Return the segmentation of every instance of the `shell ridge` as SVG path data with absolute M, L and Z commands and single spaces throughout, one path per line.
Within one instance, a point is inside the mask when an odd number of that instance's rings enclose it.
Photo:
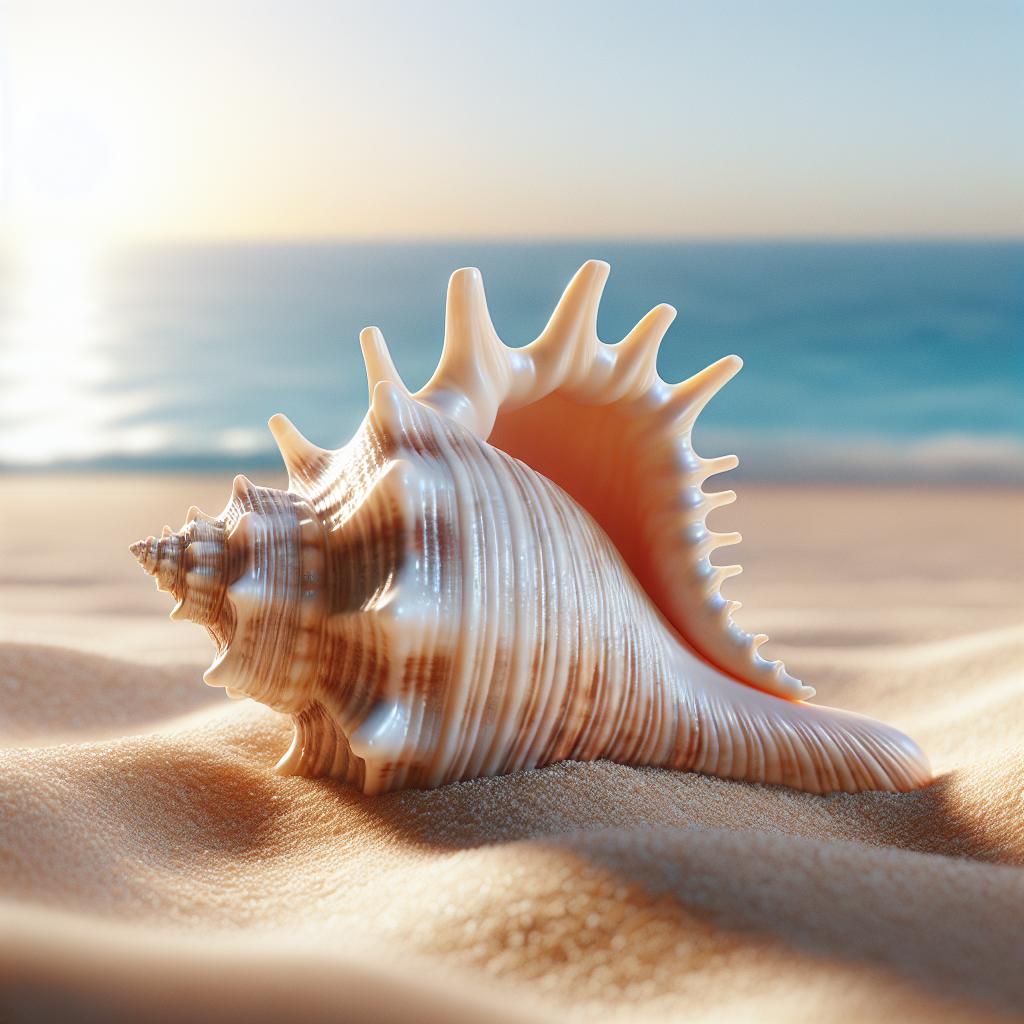
M 441 607 L 462 605 L 461 575 L 452 569 L 453 553 L 447 546 L 458 534 L 458 500 L 451 487 L 449 469 L 439 440 L 434 436 L 441 421 L 426 407 L 404 398 L 406 440 L 413 450 L 409 462 L 416 466 L 412 498 L 418 522 L 414 532 L 421 540 L 421 547 L 410 556 L 409 573 L 400 583 L 416 613 L 404 613 L 399 624 L 406 634 L 405 659 L 413 674 L 404 674 L 401 689 L 408 707 L 409 723 L 406 754 L 396 782 L 408 777 L 423 785 L 431 770 L 429 752 L 439 744 L 446 708 L 437 704 L 444 699 L 451 673 L 457 670 L 454 660 L 457 648 L 451 622 L 442 614 Z M 443 671 L 443 679 L 435 678 L 438 665 Z M 438 695 L 437 688 L 443 683 L 446 689 Z
M 546 513 L 541 516 L 548 534 L 552 558 L 549 563 L 552 570 L 552 598 L 548 603 L 548 614 L 545 623 L 545 641 L 551 652 L 545 667 L 545 678 L 538 716 L 541 727 L 533 730 L 528 752 L 529 760 L 553 757 L 569 708 L 569 702 L 576 689 L 579 659 L 575 649 L 582 613 L 580 584 L 577 573 L 579 558 L 569 557 L 568 545 L 560 539 L 576 536 L 581 533 L 577 510 L 564 501 L 549 481 L 542 479 L 540 483 Z
M 604 674 L 601 670 L 608 660 L 608 644 L 612 631 L 607 612 L 609 602 L 603 600 L 598 603 L 596 620 L 594 626 L 598 643 L 586 634 L 584 617 L 579 616 L 577 623 L 577 685 L 581 692 L 570 711 L 571 728 L 564 747 L 564 756 L 575 758 L 587 742 L 591 723 L 602 720 L 604 694 L 601 686 Z M 581 599 L 601 591 L 599 567 L 601 563 L 600 536 L 595 530 L 581 531 L 582 541 L 579 563 L 585 574 L 580 591 Z
M 538 557 L 543 563 L 541 568 L 543 587 L 537 588 L 537 625 L 535 635 L 535 668 L 530 671 L 533 677 L 524 711 L 522 726 L 515 740 L 508 767 L 510 771 L 517 771 L 527 766 L 534 756 L 547 705 L 554 689 L 555 667 L 558 657 L 557 616 L 562 603 L 562 566 L 557 545 L 542 543 Z M 536 508 L 538 521 L 547 524 L 551 515 L 547 481 L 539 477 L 530 480 L 533 493 L 532 505 Z
M 428 407 L 414 412 L 420 433 L 431 436 L 431 446 L 436 450 L 438 466 L 443 466 L 446 477 L 450 480 L 453 503 L 452 537 L 457 540 L 459 556 L 463 565 L 478 565 L 479 532 L 475 523 L 474 493 L 468 468 L 457 458 L 446 430 L 436 428 L 441 425 Z M 460 749 L 460 731 L 463 725 L 473 683 L 473 658 L 459 656 L 457 650 L 448 685 L 437 714 L 440 725 L 437 738 L 434 762 L 428 772 L 428 785 L 437 786 L 449 780 L 449 768 Z M 459 619 L 465 632 L 476 632 L 476 611 L 480 604 L 479 582 L 475 575 L 459 596 Z M 474 648 L 479 639 L 474 634 L 470 639 Z
M 534 601 L 535 576 L 516 554 L 521 547 L 529 551 L 532 545 L 522 545 L 522 539 L 531 536 L 538 526 L 528 502 L 524 500 L 520 467 L 512 460 L 493 449 L 486 449 L 490 485 L 500 494 L 500 503 L 507 517 L 504 543 L 500 531 L 497 540 L 500 562 L 499 577 L 513 594 L 522 594 L 521 600 L 503 600 L 500 592 L 493 613 L 496 623 L 500 622 L 494 640 L 495 655 L 492 665 L 492 677 L 507 680 L 497 695 L 490 686 L 485 710 L 490 709 L 487 740 L 471 763 L 476 773 L 488 775 L 498 771 L 517 726 L 522 694 L 531 685 L 521 655 L 535 635 L 531 612 Z M 516 637 L 520 642 L 509 644 L 510 637 Z
M 557 713 L 547 718 L 550 723 L 539 757 L 541 761 L 562 760 L 566 754 L 558 751 L 577 697 L 585 616 L 581 607 L 584 591 L 580 575 L 581 563 L 585 563 L 586 553 L 583 549 L 577 558 L 567 559 L 567 570 L 564 574 L 564 602 L 560 602 L 558 623 L 554 633 L 560 657 L 555 666 L 555 679 L 559 682 L 552 687 L 549 702 L 556 705 Z M 552 500 L 551 506 L 555 514 L 554 524 L 547 525 L 554 535 L 556 531 L 565 536 L 591 531 L 579 531 L 574 508 L 564 501 Z
M 501 575 L 503 545 L 501 537 L 502 527 L 497 518 L 504 511 L 502 502 L 496 500 L 494 475 L 486 449 L 473 437 L 454 433 L 447 439 L 466 471 L 469 485 L 474 495 L 473 526 L 479 553 L 474 565 L 476 589 L 472 621 L 474 645 L 469 653 L 471 674 L 482 681 L 482 685 L 470 686 L 463 712 L 459 748 L 450 771 L 451 778 L 470 777 L 479 773 L 477 762 L 486 756 L 487 734 L 492 731 L 492 723 L 485 713 L 491 699 L 495 680 L 501 677 L 495 672 L 498 655 L 499 627 L 503 620 L 501 613 L 502 583 L 508 584 L 508 578 Z
M 530 551 L 530 568 L 532 572 L 532 590 L 529 596 L 526 614 L 519 619 L 533 640 L 530 657 L 520 659 L 520 685 L 517 690 L 515 728 L 509 739 L 507 753 L 501 762 L 503 771 L 516 771 L 527 763 L 530 732 L 526 724 L 538 717 L 537 711 L 546 683 L 552 644 L 550 622 L 552 611 L 556 604 L 553 599 L 557 586 L 557 577 L 549 546 L 545 544 L 533 544 Z M 529 524 L 531 536 L 543 536 L 546 522 L 545 515 L 546 507 L 545 481 L 522 464 L 506 456 L 514 468 L 514 477 L 518 485 L 518 496 Z

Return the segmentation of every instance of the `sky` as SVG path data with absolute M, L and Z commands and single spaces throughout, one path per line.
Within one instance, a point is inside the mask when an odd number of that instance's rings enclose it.
M 1024 71 L 1024 4 L 1017 2 L 822 2 L 481 2 L 141 2 L 8 0 L 0 6 L 0 224 L 7 235 L 32 237 L 57 230 L 105 237 L 190 240 L 469 237 L 477 238 L 1016 237 L 1024 236 Z

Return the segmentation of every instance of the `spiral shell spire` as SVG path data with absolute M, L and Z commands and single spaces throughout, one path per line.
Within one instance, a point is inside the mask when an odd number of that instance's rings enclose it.
M 209 628 L 217 625 L 228 582 L 229 558 L 224 521 L 207 516 L 193 507 L 186 522 L 178 533 L 165 526 L 159 538 L 150 536 L 131 545 L 130 550 L 146 573 L 155 578 L 158 589 L 170 593 L 176 602 L 170 618 L 177 620 L 187 619 Z

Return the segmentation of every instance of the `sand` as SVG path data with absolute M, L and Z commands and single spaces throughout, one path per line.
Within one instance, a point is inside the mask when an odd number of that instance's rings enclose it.
M 200 682 L 211 651 L 201 629 L 167 622 L 169 603 L 136 568 L 125 546 L 196 503 L 215 511 L 225 503 L 227 478 L 0 478 L 0 1020 L 52 1019 L 441 1021 L 686 1020 L 993 1020 L 1024 1014 L 1024 669 L 1022 495 L 1006 490 L 742 487 L 740 503 L 717 514 L 720 527 L 742 529 L 745 574 L 727 586 L 744 604 L 742 623 L 772 633 L 770 650 L 819 690 L 817 700 L 882 717 L 913 735 L 931 755 L 938 781 L 917 793 L 816 796 L 680 773 L 573 762 L 507 777 L 369 800 L 334 782 L 275 777 L 270 769 L 290 739 L 287 721 L 250 701 L 234 702 Z

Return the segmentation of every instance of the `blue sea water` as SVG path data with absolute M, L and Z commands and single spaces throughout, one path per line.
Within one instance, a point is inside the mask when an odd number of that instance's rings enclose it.
M 668 301 L 680 311 L 658 358 L 662 377 L 676 381 L 731 351 L 743 356 L 745 369 L 710 405 L 698 426 L 697 447 L 707 456 L 736 451 L 748 475 L 766 479 L 1024 480 L 1024 243 L 507 243 L 162 245 L 97 252 L 55 242 L 0 254 L 0 467 L 250 468 L 278 460 L 265 422 L 273 412 L 285 411 L 310 438 L 326 447 L 347 440 L 366 410 L 366 393 L 357 335 L 368 323 L 381 327 L 407 384 L 417 387 L 428 379 L 441 349 L 446 279 L 459 266 L 481 268 L 495 325 L 508 345 L 524 344 L 538 334 L 573 271 L 588 257 L 606 259 L 613 265 L 598 324 L 604 341 L 619 340 L 652 305 Z

